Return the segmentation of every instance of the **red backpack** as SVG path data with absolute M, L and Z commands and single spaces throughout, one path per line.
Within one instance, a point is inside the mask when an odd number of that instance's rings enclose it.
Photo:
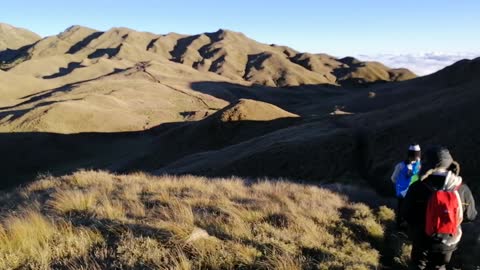
M 433 236 L 437 234 L 442 234 L 456 236 L 459 232 L 459 228 L 461 221 L 462 206 L 458 192 L 459 186 L 458 186 L 453 190 L 437 190 L 427 184 L 426 184 L 432 192 L 427 205 L 426 218 L 426 232 L 428 236 Z

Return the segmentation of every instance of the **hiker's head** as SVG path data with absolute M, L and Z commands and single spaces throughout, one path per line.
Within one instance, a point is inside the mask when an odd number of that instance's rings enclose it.
M 411 144 L 408 149 L 408 153 L 407 156 L 409 161 L 415 161 L 420 159 L 421 157 L 421 149 L 419 145 L 417 144 Z
M 454 161 L 448 149 L 442 146 L 437 145 L 435 146 L 428 147 L 423 156 L 423 170 L 425 171 L 433 169 L 448 170 L 451 166 Z

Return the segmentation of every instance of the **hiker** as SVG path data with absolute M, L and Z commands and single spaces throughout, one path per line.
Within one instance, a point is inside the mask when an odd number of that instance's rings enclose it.
M 473 196 L 468 186 L 461 182 L 463 178 L 459 176 L 460 166 L 453 159 L 448 149 L 440 146 L 435 146 L 427 150 L 423 156 L 423 166 L 420 180 L 411 185 L 405 199 L 402 214 L 407 221 L 412 242 L 411 262 L 410 269 L 445 269 L 462 236 L 461 222 L 472 221 L 476 218 L 477 213 Z
M 403 220 L 400 209 L 401 209 L 403 204 L 404 198 L 407 193 L 409 186 L 415 182 L 419 180 L 419 174 L 421 167 L 421 147 L 417 144 L 411 144 L 408 149 L 407 158 L 405 161 L 400 162 L 396 165 L 393 173 L 391 179 L 395 186 L 396 195 L 398 202 L 396 217 L 397 227 L 400 229 L 404 220 Z

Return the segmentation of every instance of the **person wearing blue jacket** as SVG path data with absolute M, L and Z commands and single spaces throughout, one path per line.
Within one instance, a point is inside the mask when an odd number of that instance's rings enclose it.
M 401 209 L 405 197 L 410 186 L 414 183 L 419 180 L 419 175 L 421 167 L 421 147 L 417 144 L 411 144 L 408 149 L 407 159 L 396 164 L 394 171 L 391 177 L 391 181 L 392 181 L 395 187 L 396 196 L 398 200 L 398 206 L 397 210 L 396 217 L 397 226 L 400 227 L 404 220 L 402 217 L 400 209 Z

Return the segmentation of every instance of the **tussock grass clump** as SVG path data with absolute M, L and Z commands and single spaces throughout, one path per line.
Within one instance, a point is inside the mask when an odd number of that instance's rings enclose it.
M 15 198 L 15 203 L 2 209 L 1 215 L 6 217 L 0 225 L 0 269 L 215 269 L 378 269 L 381 265 L 380 250 L 383 244 L 385 224 L 393 220 L 393 212 L 384 206 L 374 210 L 363 204 L 353 203 L 329 190 L 312 185 L 298 184 L 286 181 L 263 180 L 253 182 L 238 178 L 209 179 L 191 176 L 165 176 L 157 177 L 140 173 L 125 175 L 114 175 L 106 172 L 80 171 L 71 175 L 55 178 L 47 175 L 28 186 L 10 193 L 2 194 L 0 200 Z M 35 206 L 33 211 L 29 206 Z
M 101 234 L 93 229 L 77 227 L 63 220 L 54 223 L 38 212 L 34 210 L 27 210 L 25 213 L 7 216 L 2 222 L 0 229 L 0 269 L 50 269 L 52 263 L 61 261 L 67 258 L 69 259 L 87 255 L 90 247 L 103 241 Z
M 92 211 L 95 207 L 97 202 L 97 195 L 95 191 L 66 190 L 61 192 L 57 192 L 53 195 L 53 199 L 48 202 L 48 205 L 58 212 L 63 213 L 68 213 L 77 211 L 80 212 Z

